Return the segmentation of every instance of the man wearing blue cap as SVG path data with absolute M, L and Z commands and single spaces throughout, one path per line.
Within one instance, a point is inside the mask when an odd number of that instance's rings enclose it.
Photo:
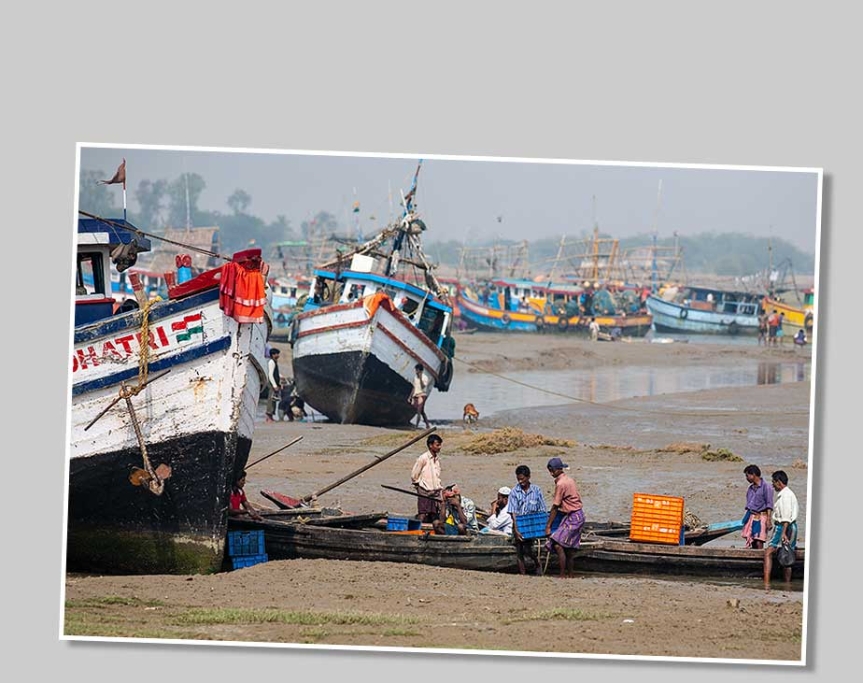
M 574 566 L 575 550 L 580 546 L 581 532 L 585 520 L 582 502 L 575 481 L 563 472 L 568 466 L 558 457 L 552 457 L 547 464 L 547 468 L 555 481 L 554 498 L 544 533 L 549 537 L 546 547 L 550 553 L 553 549 L 557 555 L 561 578 L 574 576 Z M 556 531 L 552 535 L 551 527 L 559 511 L 562 515 L 562 520 Z

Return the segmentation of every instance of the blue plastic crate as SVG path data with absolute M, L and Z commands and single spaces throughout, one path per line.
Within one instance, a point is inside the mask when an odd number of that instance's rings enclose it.
M 548 512 L 540 512 L 517 515 L 517 524 L 518 530 L 525 539 L 536 538 L 540 538 L 545 536 L 545 529 L 548 518 Z M 558 515 L 552 523 L 552 533 L 558 528 L 562 515 Z
M 268 561 L 268 554 L 256 554 L 258 555 L 238 556 L 232 558 L 232 567 L 234 570 L 251 566 Z
M 413 531 L 421 529 L 421 521 L 416 519 L 397 517 L 388 517 L 387 522 L 387 531 Z
M 228 553 L 229 557 L 256 556 L 265 553 L 264 530 L 253 530 L 251 531 L 228 531 Z

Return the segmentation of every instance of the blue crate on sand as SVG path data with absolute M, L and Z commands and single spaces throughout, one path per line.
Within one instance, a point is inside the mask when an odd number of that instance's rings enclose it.
M 255 556 L 261 555 L 265 553 L 264 537 L 264 530 L 254 530 L 250 531 L 228 531 L 228 555 L 232 557 Z
M 421 521 L 416 519 L 397 517 L 388 517 L 387 522 L 387 531 L 413 531 L 421 529 Z
M 256 554 L 258 555 L 238 556 L 232 558 L 232 567 L 234 570 L 251 566 L 268 561 L 268 554 Z
M 545 536 L 545 529 L 548 518 L 548 512 L 540 512 L 536 513 L 528 513 L 517 516 L 517 524 L 518 530 L 525 539 L 537 538 L 541 538 Z M 558 528 L 562 515 L 558 515 L 552 524 L 552 533 Z

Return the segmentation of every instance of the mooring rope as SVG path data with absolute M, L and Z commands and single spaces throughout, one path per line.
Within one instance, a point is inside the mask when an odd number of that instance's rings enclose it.
M 732 417 L 741 415 L 741 411 L 736 410 L 691 412 L 667 410 L 653 410 L 646 408 L 616 405 L 611 403 L 602 403 L 569 395 L 527 383 L 487 369 L 458 357 L 453 359 L 478 371 L 527 388 L 576 402 L 612 410 L 668 416 L 707 417 Z M 810 415 L 809 411 L 796 411 L 788 410 L 781 413 L 785 415 Z

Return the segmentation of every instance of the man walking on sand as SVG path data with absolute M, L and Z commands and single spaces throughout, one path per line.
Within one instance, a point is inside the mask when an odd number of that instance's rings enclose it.
M 547 464 L 547 469 L 555 481 L 554 498 L 544 533 L 549 536 L 546 546 L 547 550 L 556 552 L 560 569 L 560 578 L 573 578 L 575 552 L 580 545 L 582 528 L 585 520 L 582 502 L 575 481 L 563 472 L 568 466 L 558 457 L 552 457 Z M 552 535 L 551 528 L 559 510 L 563 516 L 561 523 Z
M 415 462 L 411 474 L 411 483 L 419 496 L 417 500 L 418 512 L 417 517 L 421 522 L 432 523 L 439 519 L 442 501 L 441 468 L 439 455 L 442 445 L 442 438 L 436 434 L 430 434 L 427 439 L 427 451 L 420 455 Z
M 409 401 L 413 406 L 416 412 L 416 427 L 419 428 L 420 424 L 420 418 L 424 421 L 426 429 L 430 427 L 424 408 L 426 402 L 429 394 L 431 381 L 429 377 L 425 374 L 423 364 L 417 363 L 415 367 L 415 376 L 413 380 L 413 386 Z
M 277 407 L 281 388 L 281 381 L 278 363 L 280 352 L 277 348 L 271 348 L 269 352 L 269 359 L 267 364 L 268 394 L 265 417 L 267 422 L 273 422 Z
M 788 486 L 788 477 L 784 471 L 779 470 L 772 473 L 772 484 L 776 493 L 772 515 L 774 530 L 770 540 L 764 550 L 763 570 L 764 586 L 766 590 L 770 590 L 770 579 L 772 568 L 773 557 L 781 544 L 788 544 L 792 550 L 796 550 L 798 529 L 797 520 L 799 513 L 799 508 L 796 496 Z M 783 577 L 786 584 L 791 584 L 792 567 L 783 567 Z

